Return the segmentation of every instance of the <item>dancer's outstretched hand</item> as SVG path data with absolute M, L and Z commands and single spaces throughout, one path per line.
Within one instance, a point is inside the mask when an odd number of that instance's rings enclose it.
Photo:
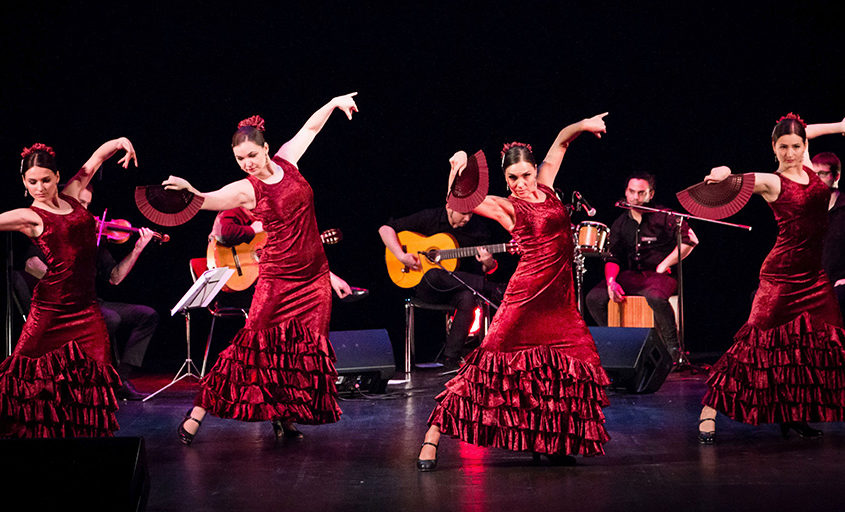
M 721 166 L 712 168 L 710 174 L 704 178 L 704 183 L 718 183 L 730 176 L 731 172 L 730 168 L 726 166 Z
M 124 168 L 128 168 L 130 161 L 134 162 L 135 167 L 138 167 L 137 155 L 134 149 L 134 147 L 127 137 L 122 137 L 117 140 L 120 149 L 127 151 L 122 158 L 117 163 Z
M 187 190 L 192 191 L 193 187 L 188 181 L 182 178 L 172 175 L 162 182 L 162 184 L 166 190 Z
M 353 98 L 358 92 L 353 92 L 351 93 L 333 98 L 334 103 L 336 108 L 338 108 L 344 112 L 347 116 L 351 121 L 353 112 L 358 112 L 357 106 Z
M 606 126 L 603 118 L 609 114 L 606 112 L 586 119 L 582 121 L 582 127 L 583 131 L 587 131 L 593 133 L 596 137 L 601 138 L 602 134 L 606 132 Z

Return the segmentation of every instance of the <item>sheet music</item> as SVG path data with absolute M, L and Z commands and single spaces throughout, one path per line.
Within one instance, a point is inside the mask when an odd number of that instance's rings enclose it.
M 195 281 L 191 287 L 179 301 L 171 310 L 171 316 L 184 310 L 203 307 L 207 307 L 233 274 L 235 270 L 227 267 L 208 269 Z

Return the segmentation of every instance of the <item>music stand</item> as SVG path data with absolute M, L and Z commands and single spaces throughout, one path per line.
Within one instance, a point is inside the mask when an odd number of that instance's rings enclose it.
M 193 377 L 200 380 L 199 371 L 191 359 L 190 309 L 207 307 L 234 273 L 234 269 L 225 267 L 206 270 L 193 284 L 190 288 L 171 310 L 171 317 L 178 312 L 185 316 L 186 330 L 187 358 L 179 369 L 171 382 L 143 399 L 145 402 L 186 377 Z

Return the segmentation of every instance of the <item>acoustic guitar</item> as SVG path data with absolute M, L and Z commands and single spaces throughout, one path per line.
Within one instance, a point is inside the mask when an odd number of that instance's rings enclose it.
M 419 284 L 424 274 L 432 268 L 443 268 L 449 271 L 454 271 L 458 266 L 457 258 L 474 257 L 480 247 L 492 253 L 511 252 L 517 252 L 517 245 L 513 241 L 504 243 L 466 247 L 459 247 L 454 237 L 447 233 L 440 233 L 427 237 L 411 231 L 401 231 L 396 235 L 405 252 L 418 255 L 421 263 L 421 270 L 415 270 L 405 265 L 396 258 L 390 250 L 385 249 L 385 260 L 389 276 L 396 285 L 403 288 L 411 288 Z
M 259 265 L 260 253 L 267 241 L 267 232 L 261 232 L 256 234 L 252 241 L 234 246 L 225 246 L 212 237 L 207 248 L 207 268 L 213 268 L 228 267 L 237 270 L 223 287 L 223 291 L 241 291 L 250 287 L 257 279 L 259 272 Z M 342 233 L 337 229 L 329 229 L 320 234 L 321 242 L 325 245 L 333 245 L 342 240 Z

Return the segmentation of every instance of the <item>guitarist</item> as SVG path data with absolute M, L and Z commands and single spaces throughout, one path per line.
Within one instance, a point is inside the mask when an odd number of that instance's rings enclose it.
M 387 249 L 400 261 L 416 271 L 421 268 L 419 255 L 406 253 L 396 233 L 405 230 L 415 232 L 427 237 L 440 233 L 448 233 L 456 239 L 459 247 L 477 246 L 500 242 L 508 235 L 483 218 L 452 210 L 447 206 L 420 210 L 411 215 L 397 219 L 392 219 L 379 228 L 379 234 Z M 436 304 L 448 304 L 454 306 L 456 310 L 440 362 L 449 371 L 460 366 L 461 351 L 466 341 L 473 319 L 473 313 L 476 303 L 473 293 L 444 270 L 435 268 L 425 273 L 421 281 L 414 289 L 415 296 L 425 302 Z M 498 262 L 485 248 L 479 248 L 475 258 L 466 258 L 461 261 L 461 269 L 454 272 L 457 276 L 495 303 L 500 302 L 506 285 L 489 280 L 498 268 Z
M 209 240 L 214 239 L 222 245 L 229 247 L 251 242 L 256 235 L 264 231 L 262 222 L 256 218 L 252 212 L 242 207 L 220 211 L 215 218 Z M 248 309 L 251 303 L 254 286 L 250 286 L 244 293 L 235 293 L 224 296 L 235 300 L 225 300 L 226 305 Z M 352 289 L 345 280 L 330 272 L 331 286 L 339 298 L 344 299 L 352 294 Z

